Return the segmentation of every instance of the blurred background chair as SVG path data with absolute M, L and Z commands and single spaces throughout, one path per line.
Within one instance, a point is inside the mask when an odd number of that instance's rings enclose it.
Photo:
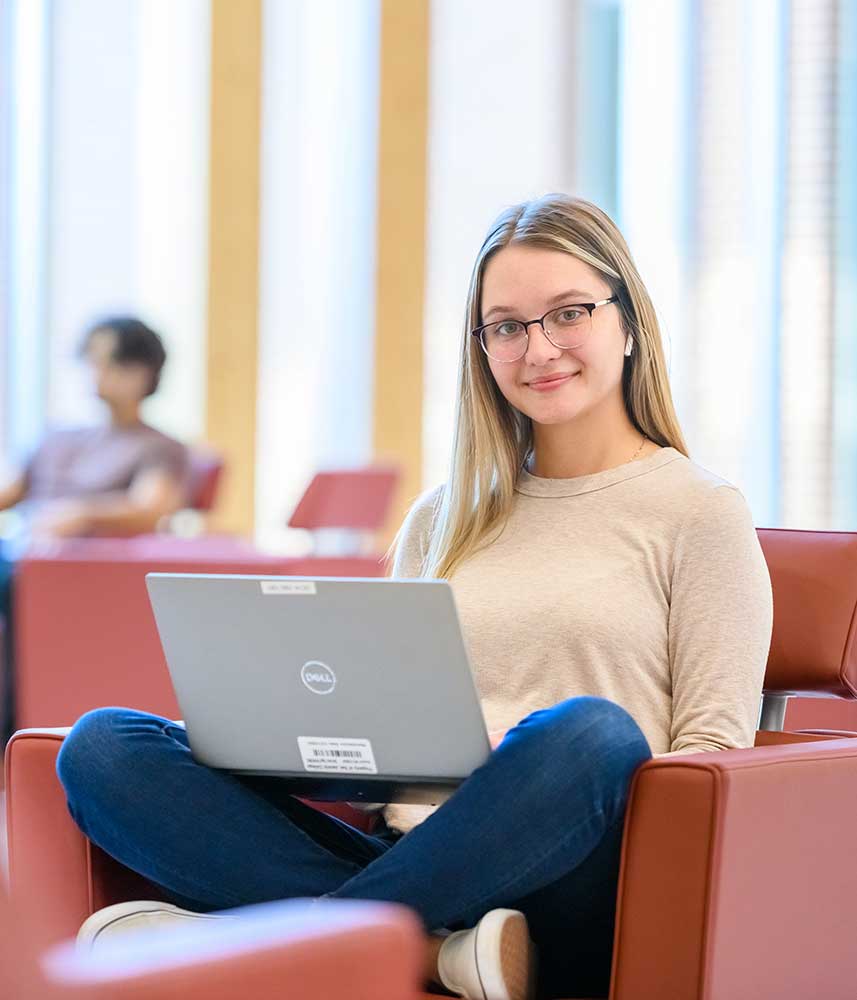
M 387 904 L 331 900 L 329 905 L 311 909 L 305 901 L 266 904 L 247 911 L 241 924 L 208 925 L 203 933 L 183 934 L 179 943 L 172 934 L 124 963 L 113 956 L 76 955 L 70 944 L 60 945 L 42 956 L 34 941 L 33 927 L 38 925 L 38 906 L 12 905 L 0 885 L 0 962 L 3 1000 L 189 1000 L 231 1000 L 243 994 L 256 1000 L 277 1000 L 288 995 L 311 1000 L 413 1000 L 418 997 L 424 946 L 419 922 L 403 907 Z
M 207 514 L 214 508 L 216 501 L 224 470 L 224 459 L 219 453 L 209 449 L 199 447 L 190 449 L 190 466 L 188 490 L 188 508 Z
M 207 532 L 207 517 L 216 507 L 219 491 L 222 484 L 225 468 L 224 458 L 221 454 L 210 448 L 202 446 L 189 448 L 189 471 L 187 491 L 187 499 L 185 507 L 166 518 L 159 527 L 160 531 L 182 537 L 199 537 Z
M 857 822 L 857 736 L 774 730 L 759 730 L 755 748 L 654 759 L 636 771 L 625 821 L 610 1000 L 665 998 L 672 1000 L 803 1000 L 814 995 L 830 1000 L 853 1000 L 857 971 L 857 952 L 853 947 L 853 911 L 857 895 L 857 870 L 851 862 L 850 845 Z M 18 732 L 6 754 L 11 897 L 39 899 L 41 945 L 69 937 L 92 911 L 115 901 L 156 896 L 158 890 L 90 844 L 71 821 L 54 768 L 64 730 Z M 774 633 L 765 681 L 766 699 L 790 690 L 816 694 L 833 690 L 850 699 L 857 690 L 857 580 L 845 557 L 857 543 L 857 535 L 758 531 L 771 571 L 774 589 Z M 309 803 L 369 831 L 375 818 L 343 804 Z M 806 582 L 824 581 L 807 601 Z M 762 716 L 776 724 L 776 708 L 767 707 Z
M 375 546 L 375 533 L 384 528 L 402 471 L 395 465 L 377 465 L 364 468 L 320 471 L 314 476 L 288 521 L 288 527 L 309 530 L 313 539 L 313 554 L 368 554 Z
M 28 555 L 19 563 L 16 580 L 15 631 L 16 715 L 18 728 L 39 725 L 70 725 L 85 711 L 103 705 L 122 704 L 176 718 L 178 710 L 145 586 L 146 572 L 163 572 L 382 577 L 385 566 L 375 557 L 294 558 L 263 554 L 243 539 L 226 536 L 179 538 L 158 534 L 125 539 L 74 539 Z

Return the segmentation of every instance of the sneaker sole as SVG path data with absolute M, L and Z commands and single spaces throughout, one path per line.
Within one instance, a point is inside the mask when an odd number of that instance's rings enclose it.
M 532 1000 L 535 994 L 536 968 L 536 955 L 534 945 L 530 938 L 526 918 L 520 912 L 500 909 L 488 913 L 479 922 L 476 930 L 474 944 L 476 965 L 485 1000 Z

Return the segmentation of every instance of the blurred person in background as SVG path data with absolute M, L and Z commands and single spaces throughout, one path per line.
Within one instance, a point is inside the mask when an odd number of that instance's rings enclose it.
M 95 426 L 49 430 L 22 470 L 0 492 L 0 511 L 14 508 L 18 516 L 16 533 L 4 540 L 0 564 L 0 614 L 4 618 L 3 671 L 5 678 L 2 738 L 10 736 L 13 726 L 13 580 L 15 563 L 33 542 L 84 536 L 127 536 L 154 531 L 162 520 L 185 505 L 190 459 L 184 445 L 144 422 L 141 411 L 144 400 L 156 392 L 167 357 L 160 336 L 137 317 L 118 316 L 101 319 L 85 332 L 79 353 L 91 372 L 94 390 L 106 407 L 106 420 Z

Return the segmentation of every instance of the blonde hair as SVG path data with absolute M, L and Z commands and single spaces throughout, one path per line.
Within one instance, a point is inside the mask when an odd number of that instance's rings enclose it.
M 623 236 L 608 215 L 593 204 L 578 198 L 554 194 L 510 207 L 495 220 L 477 256 L 471 276 L 462 337 L 453 444 L 448 477 L 435 502 L 428 545 L 419 575 L 444 579 L 484 544 L 494 528 L 501 530 L 513 506 L 515 483 L 533 448 L 532 420 L 510 405 L 493 379 L 485 354 L 470 331 L 479 325 L 484 269 L 495 254 L 511 243 L 566 252 L 601 273 L 617 300 L 624 332 L 632 336 L 635 348 L 625 360 L 621 386 L 628 416 L 637 430 L 656 443 L 688 454 L 672 401 L 658 320 L 651 299 L 640 277 Z M 401 542 L 401 528 L 389 549 L 392 554 Z

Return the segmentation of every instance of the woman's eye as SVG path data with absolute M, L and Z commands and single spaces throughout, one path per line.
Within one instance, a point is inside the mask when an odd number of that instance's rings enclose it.
M 582 311 L 578 309 L 565 309 L 560 312 L 559 317 L 560 322 L 567 323 L 573 323 L 578 321 L 581 317 Z
M 520 332 L 521 328 L 521 323 L 511 321 L 498 324 L 497 329 L 497 333 L 502 336 L 512 336 Z

